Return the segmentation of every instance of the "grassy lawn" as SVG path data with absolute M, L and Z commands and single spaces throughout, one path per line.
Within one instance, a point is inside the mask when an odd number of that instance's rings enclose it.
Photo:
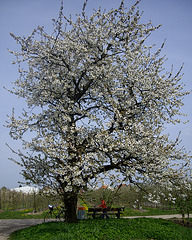
M 123 216 L 145 216 L 162 215 L 167 215 L 178 214 L 178 211 L 173 209 L 171 210 L 165 210 L 154 208 L 145 208 L 142 210 L 136 210 L 129 208 L 125 208 L 125 210 L 123 214 Z
M 183 227 L 172 222 L 167 220 L 159 219 L 139 218 L 137 219 L 107 219 L 109 220 L 95 219 L 96 220 L 89 219 L 83 220 L 76 224 L 69 224 L 62 222 L 57 222 L 45 223 L 27 228 L 22 230 L 18 230 L 10 235 L 10 240 L 50 240 L 90 240 L 95 240 L 93 239 L 102 240 L 139 240 L 143 239 L 148 240 L 192 240 L 192 229 Z
M 26 219 L 37 218 L 39 219 L 44 218 L 45 213 L 41 213 L 33 214 L 33 210 L 31 209 L 27 209 L 23 210 L 19 210 L 15 211 L 17 210 L 12 211 L 14 210 L 9 210 L 0 212 L 0 219 Z

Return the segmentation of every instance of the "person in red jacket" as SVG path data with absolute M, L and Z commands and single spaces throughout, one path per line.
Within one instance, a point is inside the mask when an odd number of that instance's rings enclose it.
M 103 209 L 103 213 L 102 217 L 103 219 L 105 215 L 107 219 L 108 218 L 110 217 L 107 215 L 107 208 L 105 200 L 102 198 L 100 198 L 101 202 L 101 205 L 98 206 L 101 207 Z

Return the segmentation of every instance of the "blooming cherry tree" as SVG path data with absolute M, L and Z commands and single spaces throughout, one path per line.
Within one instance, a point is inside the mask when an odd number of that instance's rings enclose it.
M 164 71 L 164 65 L 165 58 L 160 55 L 163 45 L 156 51 L 145 43 L 151 33 L 161 26 L 153 26 L 151 22 L 145 24 L 140 22 L 141 16 L 138 6 L 139 1 L 129 9 L 124 8 L 124 1 L 121 1 L 119 8 L 108 11 L 96 10 L 89 18 L 85 13 L 86 1 L 81 14 L 77 15 L 75 21 L 64 16 L 61 7 L 58 20 L 54 20 L 54 35 L 47 34 L 43 27 L 37 27 L 29 37 L 19 37 L 11 34 L 20 46 L 20 52 L 11 51 L 16 57 L 19 68 L 19 77 L 14 83 L 14 87 L 10 92 L 26 100 L 27 106 L 21 117 L 17 118 L 14 111 L 7 126 L 10 130 L 10 136 L 14 139 L 21 140 L 25 150 L 17 152 L 22 160 L 18 162 L 23 168 L 22 173 L 25 179 L 52 191 L 56 191 L 62 196 L 66 209 L 66 222 L 73 222 L 77 220 L 76 216 L 77 198 L 79 190 L 98 181 L 100 177 L 108 177 L 113 181 L 119 179 L 132 182 L 147 179 L 153 182 L 169 181 L 171 174 L 172 164 L 179 159 L 188 161 L 189 157 L 183 149 L 178 148 L 178 141 L 171 142 L 163 132 L 165 123 L 175 123 L 179 121 L 176 117 L 180 115 L 180 108 L 183 104 L 182 99 L 188 92 L 183 91 L 183 85 L 181 81 L 181 68 L 174 77 L 172 71 L 168 73 Z M 29 139 L 28 131 L 32 133 Z

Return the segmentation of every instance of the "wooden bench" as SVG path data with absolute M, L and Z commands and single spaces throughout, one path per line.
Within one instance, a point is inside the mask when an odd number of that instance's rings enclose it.
M 122 213 L 123 210 L 124 212 L 124 207 L 114 207 L 116 208 L 109 207 L 107 208 L 107 212 L 103 212 L 103 209 L 99 207 L 90 207 L 92 208 L 88 208 L 88 211 L 87 216 L 92 216 L 94 220 L 95 218 L 95 217 L 99 215 L 99 216 L 106 215 L 116 215 L 117 218 L 120 218 L 120 216 Z

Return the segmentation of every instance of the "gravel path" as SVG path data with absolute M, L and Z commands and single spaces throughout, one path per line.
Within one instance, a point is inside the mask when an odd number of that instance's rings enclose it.
M 39 224 L 43 223 L 43 219 L 0 219 L 0 240 L 7 240 L 10 233 L 11 233 L 17 230 L 29 227 L 33 225 Z M 144 218 L 142 217 L 149 218 L 161 218 L 166 219 L 177 218 L 181 218 L 181 216 L 180 214 L 176 214 L 174 215 L 167 215 L 149 216 L 142 216 L 124 217 L 125 218 Z M 191 219 L 192 218 L 192 214 L 190 214 Z
M 178 218 L 182 218 L 181 214 L 175 214 L 173 215 L 164 215 L 150 216 L 139 216 L 125 217 L 123 218 L 158 218 L 167 219 Z M 190 218 L 192 218 L 192 214 L 190 214 Z M 187 219 L 187 214 L 186 217 Z
M 34 225 L 43 223 L 43 219 L 0 219 L 0 240 L 4 240 L 8 239 L 9 234 L 17 230 L 21 229 Z

